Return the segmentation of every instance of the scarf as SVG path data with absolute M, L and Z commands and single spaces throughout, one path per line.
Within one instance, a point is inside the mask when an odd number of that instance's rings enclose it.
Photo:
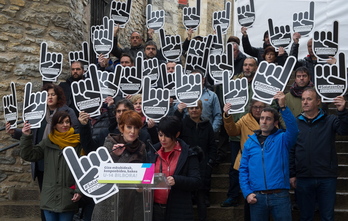
M 314 87 L 314 83 L 313 85 L 312 81 L 311 81 L 308 83 L 309 84 L 303 87 L 299 87 L 296 82 L 293 83 L 290 88 L 290 93 L 295 97 L 301 97 L 303 92 L 304 88 L 309 87 Z
M 140 140 L 138 139 L 136 139 L 136 140 L 126 146 L 126 150 L 130 152 L 130 153 L 134 153 L 139 151 L 142 144 Z M 109 137 L 111 141 L 115 143 L 121 143 L 125 144 L 127 143 L 124 139 L 122 134 L 116 134 L 118 135 L 113 134 L 109 134 Z
M 68 146 L 76 147 L 80 142 L 80 135 L 78 134 L 74 134 L 74 128 L 72 127 L 70 127 L 69 131 L 65 132 L 62 133 L 56 130 L 55 130 L 47 136 L 51 141 L 53 143 L 59 146 L 61 150 Z
M 111 154 L 112 158 L 115 163 L 140 163 L 145 162 L 146 157 L 146 153 L 145 144 L 138 139 L 137 139 L 131 143 L 128 143 L 122 154 L 119 156 L 117 156 L 113 154 Z M 125 144 L 127 143 L 124 139 L 122 135 L 123 134 L 109 134 L 106 139 L 104 145 L 104 146 L 110 150 L 111 150 L 114 144 L 121 143 Z

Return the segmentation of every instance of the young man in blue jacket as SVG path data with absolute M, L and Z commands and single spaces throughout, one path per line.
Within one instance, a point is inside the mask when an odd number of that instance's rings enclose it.
M 244 145 L 241 163 L 239 171 L 240 186 L 244 196 L 250 205 L 250 210 L 251 220 L 263 221 L 268 221 L 271 213 L 274 220 L 282 220 L 291 221 L 291 206 L 289 192 L 290 187 L 289 174 L 289 150 L 295 144 L 298 133 L 298 129 L 296 121 L 289 108 L 285 104 L 285 96 L 283 92 L 278 92 L 273 99 L 277 99 L 280 107 L 280 112 L 286 125 L 286 131 L 277 128 L 279 121 L 279 114 L 275 109 L 267 107 L 261 112 L 260 123 L 260 130 L 255 131 L 249 138 Z

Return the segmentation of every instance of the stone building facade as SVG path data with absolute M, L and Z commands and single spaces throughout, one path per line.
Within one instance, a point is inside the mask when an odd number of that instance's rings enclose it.
M 19 117 L 21 121 L 24 87 L 27 82 L 33 82 L 33 91 L 39 91 L 42 85 L 41 76 L 39 72 L 40 46 L 41 42 L 47 42 L 49 51 L 62 53 L 64 66 L 62 73 L 58 78 L 58 82 L 65 80 L 69 76 L 68 51 L 81 50 L 81 42 L 85 41 L 89 42 L 91 19 L 96 12 L 91 8 L 92 2 L 102 0 L 0 0 L 0 98 L 10 93 L 10 81 L 16 82 Z M 9 187 L 16 187 L 35 186 L 36 182 L 32 182 L 30 171 L 30 163 L 22 160 L 19 156 L 19 146 L 0 152 L 0 200 L 7 200 Z M 166 13 L 166 22 L 165 26 L 166 34 L 180 34 L 183 42 L 187 36 L 182 23 L 182 10 L 185 5 L 179 4 L 177 0 L 152 0 L 154 10 L 164 9 Z M 146 36 L 145 13 L 146 4 L 150 1 L 140 0 L 133 0 L 132 5 L 132 12 L 131 19 L 126 28 L 119 32 L 120 45 L 128 46 L 128 37 L 133 30 L 139 30 Z M 224 9 L 225 0 L 214 1 L 202 0 L 202 23 L 195 34 L 204 35 L 213 33 L 211 16 L 214 11 Z M 11 138 L 1 129 L 0 134 L 0 150 L 5 147 L 18 141 Z M 107 16 L 111 0 L 106 0 L 104 12 L 98 12 L 100 21 L 103 13 Z M 0 128 L 4 129 L 5 124 L 3 114 L 3 106 L 1 101 L 0 116 Z M 180 1 L 187 2 L 188 6 L 196 4 L 196 0 Z M 96 58 L 91 58 L 89 62 L 93 62 Z M 159 42 L 156 36 L 155 41 Z
M 42 85 L 41 76 L 38 70 L 40 56 L 39 54 L 41 41 L 47 42 L 49 51 L 62 53 L 64 57 L 64 68 L 63 73 L 60 78 L 66 76 L 68 68 L 68 62 L 67 55 L 70 50 L 80 50 L 81 42 L 87 39 L 89 35 L 88 30 L 90 24 L 89 17 L 89 0 L 0 0 L 0 97 L 11 93 L 9 88 L 11 80 L 16 83 L 16 87 L 19 110 L 19 116 L 21 120 L 21 116 L 24 86 L 28 82 L 32 82 L 33 86 L 33 91 L 39 91 Z M 30 171 L 30 163 L 23 161 L 19 156 L 19 146 L 0 152 L 0 200 L 7 199 L 9 187 L 20 187 L 37 184 L 32 181 Z M 2 130 L 0 133 L 1 144 L 0 148 L 3 148 L 18 141 L 12 139 Z M 3 109 L 1 101 L 0 120 L 0 127 L 4 127 Z

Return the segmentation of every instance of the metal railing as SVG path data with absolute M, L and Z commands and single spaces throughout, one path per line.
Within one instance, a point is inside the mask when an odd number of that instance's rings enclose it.
M 0 152 L 2 152 L 12 148 L 18 146 L 20 142 L 15 142 L 17 143 L 14 143 L 8 146 L 1 148 L 0 147 Z M 5 130 L 7 128 L 5 127 L 1 127 L 0 130 L 1 131 Z M 23 120 L 19 121 L 18 120 L 17 124 L 22 124 L 23 122 Z

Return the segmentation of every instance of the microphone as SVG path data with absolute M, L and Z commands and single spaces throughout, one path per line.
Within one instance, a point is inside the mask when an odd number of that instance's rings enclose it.
M 123 145 L 125 146 L 116 147 L 118 148 L 113 149 L 109 152 L 110 154 L 114 151 L 118 149 L 119 149 L 130 146 L 132 143 L 127 143 L 125 144 Z
M 158 172 L 162 173 L 162 161 L 165 161 L 161 156 L 153 145 L 150 139 L 147 139 L 147 141 L 151 147 L 159 157 L 161 159 L 160 164 L 160 171 Z

